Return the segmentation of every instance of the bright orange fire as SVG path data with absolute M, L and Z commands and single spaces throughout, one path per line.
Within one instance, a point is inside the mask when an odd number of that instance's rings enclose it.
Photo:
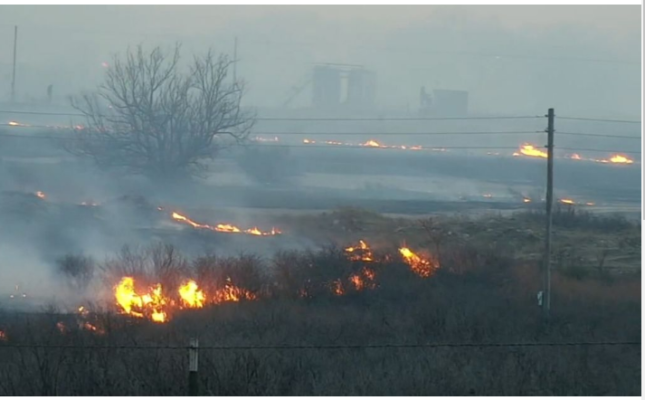
M 203 307 L 206 298 L 203 291 L 199 290 L 198 286 L 196 282 L 192 280 L 188 280 L 184 285 L 180 286 L 178 291 L 184 306 L 190 308 L 199 308 Z
M 617 163 L 632 164 L 634 161 L 626 156 L 619 154 L 615 154 L 608 160 L 613 163 Z
M 537 149 L 534 145 L 529 144 L 525 144 L 521 146 L 519 150 L 521 154 L 532 157 L 548 158 L 548 154 L 547 153 Z M 516 154 L 515 152 L 514 155 Z
M 573 154 L 569 157 L 574 160 L 582 160 L 581 156 L 576 153 Z
M 362 144 L 361 145 L 361 146 L 374 147 L 386 147 L 376 141 L 372 140 L 368 140 L 368 141 Z
M 21 124 L 15 121 L 9 121 L 8 125 L 11 126 L 21 126 Z
M 349 247 L 345 249 L 345 252 L 348 253 L 350 259 L 354 261 L 365 261 L 369 262 L 373 261 L 373 255 L 369 246 L 365 241 L 359 240 L 358 246 Z
M 37 191 L 36 193 L 35 191 L 35 194 L 38 198 L 43 199 L 47 198 L 46 197 L 45 193 L 41 191 Z
M 431 276 L 438 267 L 436 263 L 428 259 L 425 259 L 416 254 L 406 247 L 402 247 L 398 249 L 401 255 L 402 255 L 405 262 L 411 267 L 412 271 L 421 277 L 426 278 Z
M 315 140 L 303 139 L 303 143 L 306 144 L 314 144 L 317 142 L 313 141 Z
M 157 284 L 149 288 L 148 292 L 141 294 L 137 294 L 134 285 L 134 279 L 131 277 L 124 277 L 115 288 L 115 296 L 117 304 L 121 307 L 123 313 L 142 318 L 147 317 L 156 322 L 165 322 L 167 319 L 167 314 L 162 310 L 167 303 L 167 299 L 163 296 L 161 284 Z
M 358 274 L 354 274 L 349 277 L 349 281 L 354 287 L 355 291 L 360 291 L 366 288 L 373 289 L 375 286 L 374 282 L 375 278 L 375 272 L 371 269 L 364 266 Z
M 531 199 L 529 198 L 523 198 L 523 202 L 526 203 L 530 203 L 531 201 Z
M 115 300 L 120 312 L 134 317 L 147 319 L 160 323 L 167 322 L 174 311 L 179 309 L 196 308 L 201 308 L 208 304 L 216 305 L 228 302 L 238 302 L 242 300 L 253 300 L 258 299 L 256 295 L 245 289 L 233 285 L 229 277 L 223 287 L 209 294 L 202 290 L 194 280 L 188 280 L 181 284 L 175 293 L 165 293 L 160 284 L 153 285 L 144 292 L 137 292 L 135 288 L 135 280 L 131 277 L 123 277 L 114 289 Z M 86 329 L 97 330 L 90 328 L 86 325 Z
M 559 201 L 564 204 L 568 204 L 571 205 L 575 204 L 574 200 L 570 199 L 566 199 L 567 198 L 563 199 L 560 199 Z
M 275 228 L 272 228 L 271 231 L 264 232 L 255 227 L 249 229 L 243 230 L 236 226 L 229 224 L 219 224 L 213 227 L 213 226 L 206 224 L 201 224 L 194 221 L 185 216 L 175 212 L 172 213 L 172 218 L 177 221 L 190 225 L 195 228 L 201 229 L 205 229 L 219 232 L 230 233 L 242 233 L 259 236 L 273 236 L 281 234 L 282 232 Z

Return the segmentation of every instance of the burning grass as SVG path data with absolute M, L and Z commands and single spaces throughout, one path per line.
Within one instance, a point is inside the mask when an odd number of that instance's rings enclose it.
M 485 248 L 466 243 L 457 257 L 446 252 L 443 261 L 451 266 L 439 269 L 430 279 L 421 279 L 399 260 L 363 262 L 349 260 L 343 248 L 327 248 L 320 251 L 288 252 L 267 260 L 246 255 L 232 258 L 205 257 L 192 261 L 202 270 L 194 282 L 209 276 L 209 283 L 228 275 L 235 284 L 263 296 L 261 301 L 232 301 L 220 306 L 188 307 L 201 301 L 200 287 L 183 282 L 177 296 L 189 310 L 175 315 L 166 324 L 108 313 L 79 311 L 64 316 L 56 312 L 28 315 L 0 314 L 0 331 L 5 332 L 0 347 L 0 395 L 40 394 L 59 395 L 184 395 L 187 391 L 185 350 L 103 349 L 99 347 L 187 345 L 189 337 L 199 336 L 201 345 L 248 346 L 247 350 L 200 351 L 200 394 L 219 395 L 554 395 L 635 394 L 640 392 L 640 353 L 637 347 L 584 348 L 573 346 L 558 348 L 448 348 L 300 350 L 296 351 L 254 350 L 253 346 L 290 345 L 364 345 L 395 343 L 459 342 L 472 343 L 521 342 L 631 341 L 640 339 L 640 286 L 638 280 L 622 278 L 607 283 L 599 280 L 579 281 L 555 273 L 553 317 L 548 325 L 542 324 L 541 313 L 530 294 L 539 289 L 540 275 L 537 266 L 517 262 L 500 248 Z M 86 349 L 22 348 L 2 347 L 6 344 L 42 343 L 90 347 Z M 355 275 L 375 284 L 374 290 L 359 289 Z M 464 368 L 473 370 L 457 383 L 449 377 L 464 372 Z M 306 283 L 306 299 L 296 292 Z M 269 269 L 272 281 L 262 274 Z M 204 286 L 204 300 L 210 297 Z

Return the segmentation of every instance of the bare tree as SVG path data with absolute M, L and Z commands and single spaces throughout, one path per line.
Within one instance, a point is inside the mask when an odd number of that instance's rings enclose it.
M 176 45 L 172 54 L 163 51 L 158 47 L 147 53 L 140 45 L 135 51 L 129 49 L 123 57 L 116 55 L 107 69 L 105 81 L 96 92 L 72 99 L 72 105 L 85 116 L 86 126 L 68 148 L 73 153 L 90 157 L 102 168 L 122 168 L 131 173 L 142 174 L 158 179 L 166 179 L 195 173 L 205 169 L 203 161 L 214 157 L 221 148 L 245 140 L 254 122 L 254 115 L 241 109 L 241 102 L 244 91 L 244 84 L 228 78 L 228 72 L 233 62 L 225 55 L 215 56 L 211 50 L 203 56 L 195 56 L 187 68 L 180 68 L 180 46 Z

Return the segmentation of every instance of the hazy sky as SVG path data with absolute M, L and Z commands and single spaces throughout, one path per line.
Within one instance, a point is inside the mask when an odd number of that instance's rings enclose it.
M 43 98 L 48 84 L 53 83 L 59 97 L 89 88 L 99 80 L 103 71 L 101 64 L 114 53 L 136 44 L 169 46 L 180 40 L 187 55 L 211 46 L 219 51 L 232 52 L 234 36 L 239 36 L 239 74 L 249 85 L 248 103 L 263 106 L 280 106 L 287 97 L 289 89 L 305 78 L 313 63 L 322 62 L 361 64 L 376 71 L 378 78 L 378 102 L 382 107 L 417 108 L 419 87 L 468 89 L 473 111 L 508 114 L 522 112 L 541 113 L 549 106 L 567 110 L 567 114 L 618 116 L 638 116 L 641 108 L 640 95 L 640 6 L 24 6 L 0 6 L 0 98 L 7 99 L 10 85 L 13 24 L 19 25 L 18 72 L 18 92 L 23 97 Z M 304 92 L 293 105 L 308 105 L 309 96 Z

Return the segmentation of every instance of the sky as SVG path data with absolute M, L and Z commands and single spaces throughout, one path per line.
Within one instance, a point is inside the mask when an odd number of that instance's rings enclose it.
M 469 91 L 471 112 L 477 113 L 513 114 L 520 113 L 542 114 L 549 107 L 566 110 L 566 114 L 611 117 L 638 117 L 641 109 L 641 15 L 639 6 L 429 6 L 0 6 L 0 101 L 7 99 L 10 91 L 13 25 L 19 25 L 17 88 L 19 98 L 24 101 L 43 101 L 48 84 L 53 84 L 56 101 L 63 103 L 66 96 L 90 90 L 99 83 L 105 71 L 102 63 L 133 45 L 170 47 L 181 41 L 185 57 L 205 51 L 209 46 L 219 52 L 232 53 L 234 38 L 238 36 L 238 75 L 247 82 L 248 92 L 244 103 L 261 107 L 280 107 L 288 97 L 291 88 L 305 82 L 314 64 L 320 62 L 359 64 L 376 72 L 377 80 L 377 105 L 383 109 L 416 109 L 420 87 Z M 304 90 L 292 103 L 293 108 L 310 104 L 310 95 Z

